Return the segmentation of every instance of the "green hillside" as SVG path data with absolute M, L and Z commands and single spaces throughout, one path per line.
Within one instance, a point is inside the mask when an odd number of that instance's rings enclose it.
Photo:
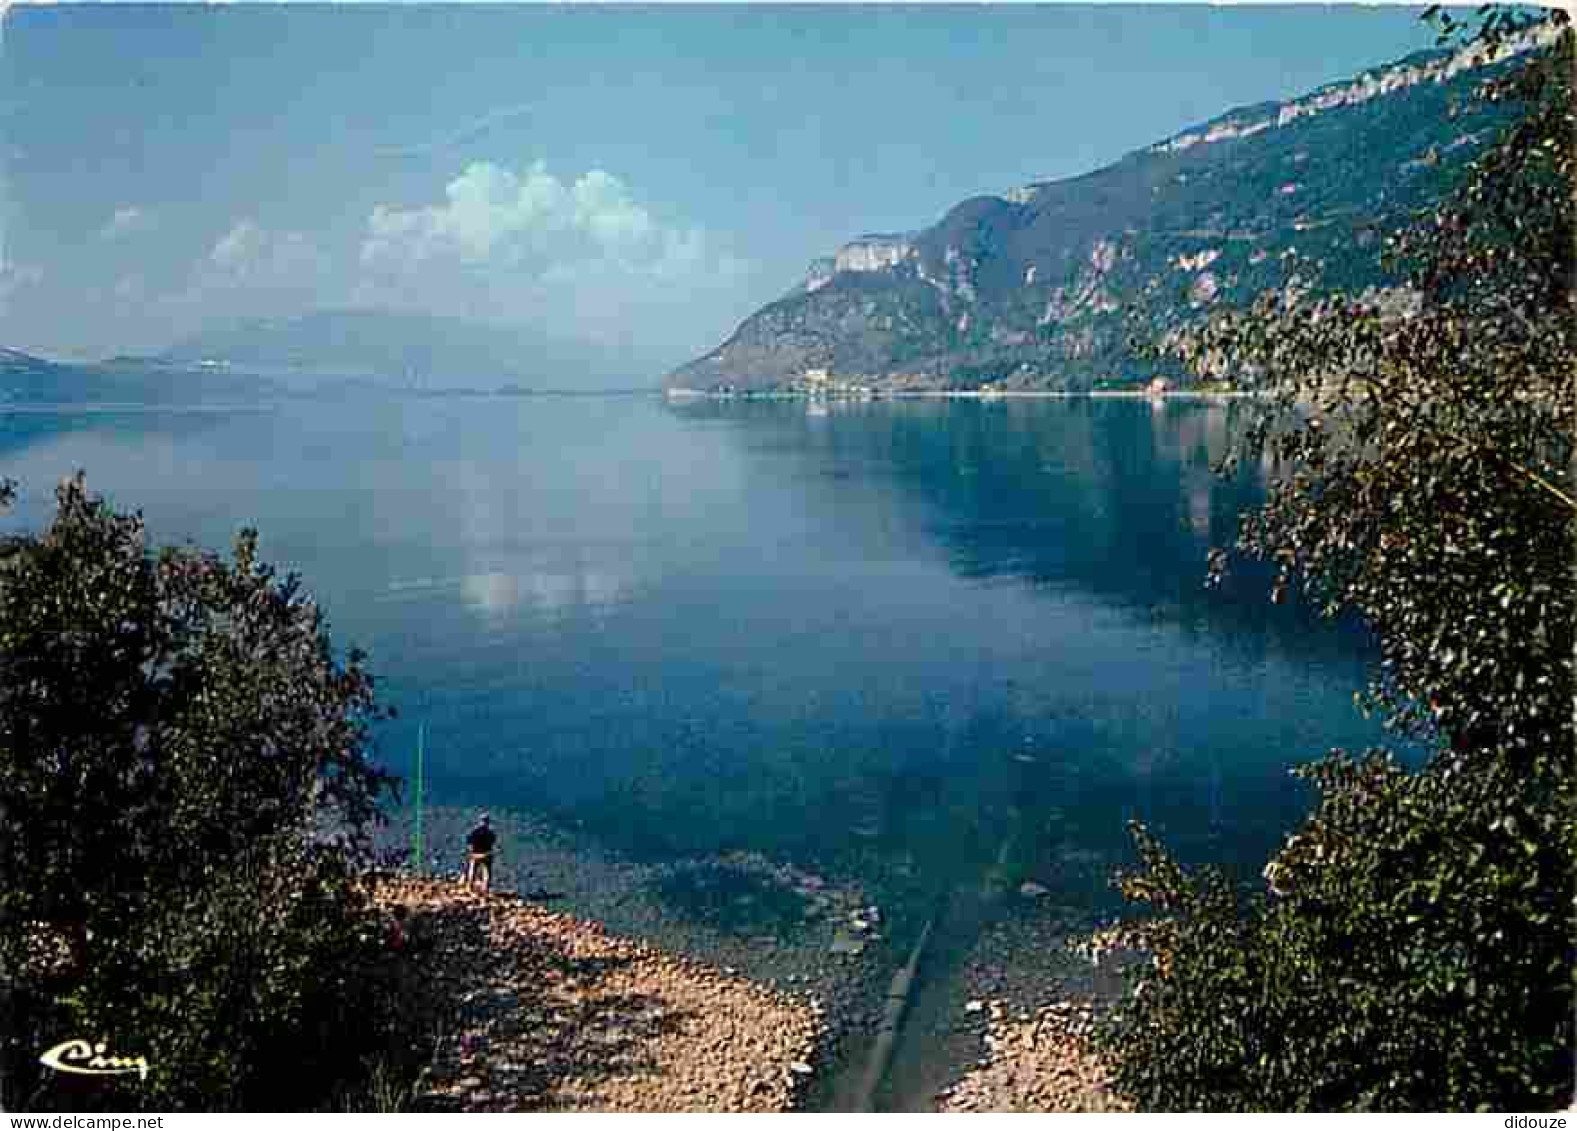
M 1353 289 L 1385 284 L 1377 262 L 1381 235 L 1442 195 L 1467 161 L 1493 137 L 1506 111 L 1463 98 L 1485 72 L 1443 52 L 1426 52 L 1292 101 L 1238 109 L 1087 175 L 963 201 L 929 229 L 905 235 L 863 237 L 815 264 L 802 286 L 748 318 L 724 344 L 668 376 L 667 386 L 705 391 L 779 389 L 798 385 L 809 370 L 825 369 L 834 382 L 886 388 L 1082 389 L 1147 380 L 1157 369 L 1132 353 L 1131 336 L 1154 338 L 1223 304 L 1243 304 L 1267 287 L 1284 285 L 1283 254 L 1292 251 L 1324 262 L 1326 282 Z

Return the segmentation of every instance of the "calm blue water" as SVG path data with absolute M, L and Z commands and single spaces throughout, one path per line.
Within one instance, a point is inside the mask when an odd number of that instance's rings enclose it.
M 1080 401 L 834 404 L 714 402 L 683 405 L 633 398 L 395 400 L 300 404 L 264 411 L 0 416 L 0 473 L 22 479 L 25 495 L 10 525 L 44 522 L 54 481 L 78 466 L 120 506 L 143 509 L 156 537 L 225 546 L 238 525 L 257 525 L 267 559 L 302 573 L 329 613 L 336 643 L 362 645 L 401 715 L 379 738 L 384 758 L 408 770 L 418 720 L 426 720 L 430 795 L 436 803 L 517 807 L 545 813 L 623 852 L 658 857 L 750 849 L 810 867 L 849 869 L 900 905 L 978 878 L 1006 850 L 1015 877 L 1035 877 L 1069 902 L 1100 900 L 1105 869 L 1125 856 L 1124 820 L 1137 816 L 1158 825 L 1185 859 L 1257 867 L 1307 801 L 1285 771 L 1334 745 L 1364 746 L 1379 737 L 1351 708 L 1366 657 L 1360 635 L 1269 604 L 1258 581 L 1210 594 L 1202 586 L 1206 548 L 1230 540 L 1236 512 L 1259 497 L 1252 477 L 1226 485 L 1208 471 L 1231 425 L 1223 405 Z

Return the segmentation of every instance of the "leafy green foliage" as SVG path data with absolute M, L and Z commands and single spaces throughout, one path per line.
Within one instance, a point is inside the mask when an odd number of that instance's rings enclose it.
M 8 544 L 0 570 L 0 874 L 0 987 L 12 1008 L 3 1064 L 7 1099 L 91 1106 L 212 1107 L 264 1103 L 281 1063 L 335 1062 L 333 1045 L 353 1044 L 358 1030 L 325 1023 L 376 1017 L 353 974 L 374 962 L 376 940 L 353 869 L 389 777 L 368 758 L 369 727 L 382 716 L 360 653 L 336 661 L 320 613 L 293 576 L 281 579 L 256 559 L 256 533 L 242 532 L 231 563 L 187 547 L 150 552 L 142 522 L 89 495 L 80 476 L 58 488 L 58 515 L 46 532 Z M 35 1062 L 42 1049 L 74 1036 L 109 1042 L 121 1055 L 146 1055 L 152 1069 L 146 1082 L 40 1076 Z M 291 1068 L 297 1085 L 311 1074 Z
M 1266 869 L 1269 892 L 1244 895 L 1213 870 L 1189 874 L 1144 829 L 1135 829 L 1144 866 L 1120 882 L 1124 894 L 1158 913 L 1114 932 L 1105 942 L 1149 950 L 1157 958 L 1104 1035 L 1119 1062 L 1119 1085 L 1148 1108 L 1231 1110 L 1539 1110 L 1569 1103 L 1572 1035 L 1570 913 L 1574 845 L 1551 794 L 1570 806 L 1569 786 L 1520 777 L 1500 767 L 1477 773 L 1407 772 L 1377 753 L 1359 762 L 1337 755 L 1299 772 L 1322 790 L 1322 805 Z
M 326 1100 L 355 1067 L 357 1053 L 375 1046 L 392 1019 L 376 991 L 387 974 L 376 927 L 341 853 L 312 848 L 296 836 L 280 835 L 262 839 L 226 861 L 201 888 L 178 892 L 119 934 L 106 938 L 64 1001 L 71 1031 L 108 1035 L 114 1046 L 147 1049 L 152 1069 L 147 1082 L 123 1082 L 113 1093 L 99 1086 L 95 1101 L 161 1109 L 251 1110 Z
M 1574 297 L 1572 34 L 1560 12 L 1536 21 L 1559 40 L 1487 81 L 1478 95 L 1520 111 L 1451 197 L 1386 243 L 1390 266 L 1408 271 L 1405 293 L 1350 295 L 1323 285 L 1315 265 L 1297 262 L 1298 281 L 1171 343 L 1175 353 L 1204 374 L 1233 373 L 1262 392 L 1261 413 L 1234 456 L 1265 461 L 1275 472 L 1266 505 L 1243 522 L 1237 550 L 1278 567 L 1277 595 L 1296 583 L 1328 612 L 1354 608 L 1374 627 L 1383 661 L 1367 700 L 1393 725 L 1436 749 L 1425 768 L 1408 773 L 1376 754 L 1359 763 L 1337 756 L 1302 772 L 1322 794 L 1314 814 L 1265 869 L 1270 893 L 1243 895 L 1214 875 L 1185 873 L 1147 832 L 1136 830 L 1144 868 L 1121 881 L 1125 892 L 1158 913 L 1119 932 L 1159 959 L 1108 1036 L 1123 1086 L 1147 1107 L 1455 1109 L 1481 1106 L 1513 1110 L 1562 1106 L 1571 1100 L 1577 799 L 1574 795 L 1574 544 L 1577 496 L 1573 483 L 1577 301 Z M 1522 15 L 1490 11 L 1474 43 L 1486 51 L 1531 27 Z

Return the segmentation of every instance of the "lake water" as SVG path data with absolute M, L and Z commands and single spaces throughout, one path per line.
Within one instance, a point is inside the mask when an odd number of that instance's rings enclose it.
M 1267 602 L 1261 575 L 1212 593 L 1203 587 L 1206 549 L 1230 541 L 1237 513 L 1260 497 L 1257 472 L 1229 483 L 1212 476 L 1235 410 L 1219 403 L 1138 401 L 666 402 L 654 397 L 342 400 L 247 411 L 27 414 L 0 416 L 0 473 L 23 480 L 24 496 L 9 525 L 44 522 L 54 481 L 78 467 L 119 506 L 143 510 L 156 537 L 224 547 L 241 524 L 259 527 L 265 559 L 301 572 L 328 612 L 337 645 L 360 644 L 402 717 L 379 734 L 381 756 L 408 773 L 419 722 L 425 722 L 429 797 L 440 804 L 534 811 L 631 858 L 682 858 L 743 849 L 804 867 L 854 875 L 911 920 L 956 885 L 975 885 L 993 865 L 1047 886 L 1062 903 L 1107 907 L 1106 869 L 1128 858 L 1124 821 L 1138 817 L 1159 828 L 1183 859 L 1255 870 L 1309 801 L 1286 769 L 1333 746 L 1364 747 L 1380 736 L 1351 706 L 1368 658 L 1361 634 Z

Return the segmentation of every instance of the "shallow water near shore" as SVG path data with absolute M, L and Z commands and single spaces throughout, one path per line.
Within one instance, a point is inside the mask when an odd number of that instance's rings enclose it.
M 0 417 L 0 474 L 22 479 L 24 494 L 7 527 L 46 521 L 53 482 L 78 467 L 120 507 L 143 509 L 155 538 L 225 547 L 242 524 L 260 528 L 264 558 L 301 572 L 329 615 L 336 644 L 366 648 L 386 699 L 402 712 L 377 735 L 380 756 L 399 773 L 413 773 L 419 723 L 425 728 L 425 795 L 434 806 L 511 810 L 661 878 L 641 896 L 706 936 L 805 941 L 806 895 L 709 870 L 709 861 L 743 857 L 858 891 L 882 912 L 872 977 L 889 975 L 928 919 L 941 924 L 880 1105 L 919 1107 L 947 1069 L 936 1049 L 994 923 L 1043 923 L 1049 933 L 1114 912 L 1109 869 L 1128 860 L 1125 821 L 1148 821 L 1187 863 L 1217 863 L 1251 877 L 1310 800 L 1286 771 L 1335 745 L 1358 749 L 1382 739 L 1351 707 L 1368 657 L 1359 631 L 1269 603 L 1253 570 L 1214 593 L 1203 587 L 1206 550 L 1230 542 L 1237 514 L 1262 494 L 1257 469 L 1227 483 L 1210 473 L 1244 405 L 1182 401 L 683 402 L 614 398 L 401 398 L 288 403 L 262 412 L 81 412 Z M 449 832 L 429 846 L 452 868 L 460 847 Z

